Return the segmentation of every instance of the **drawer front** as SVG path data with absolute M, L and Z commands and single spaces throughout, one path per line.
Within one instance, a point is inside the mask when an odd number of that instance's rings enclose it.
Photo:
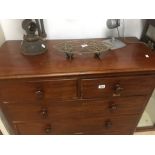
M 26 135 L 53 134 L 78 134 L 124 134 L 132 134 L 134 131 L 135 126 L 136 128 L 137 118 L 138 116 L 133 115 L 133 116 L 113 117 L 98 118 L 86 119 L 81 119 L 74 121 L 70 119 L 71 120 L 62 120 L 45 123 L 34 122 L 28 123 L 19 123 L 15 124 L 16 128 L 17 128 L 18 134 Z
M 107 78 L 89 79 L 83 79 L 81 82 L 81 92 L 82 98 L 99 98 L 107 96 L 125 96 L 142 95 L 146 95 L 151 93 L 153 89 L 154 85 L 154 77 L 146 77 L 142 76 L 144 77 L 119 77 Z
M 77 81 L 73 79 L 69 80 L 67 79 L 65 80 L 61 80 L 43 81 L 34 82 L 32 81 L 28 81 L 22 82 L 24 81 L 10 82 L 1 82 L 0 85 L 0 100 L 3 102 L 15 102 L 34 101 L 49 100 L 53 100 L 72 99 L 76 99 L 77 95 Z
M 76 121 L 78 119 L 82 118 L 86 118 L 103 117 L 108 115 L 113 116 L 125 115 L 134 114 L 140 114 L 143 109 L 146 103 L 146 97 L 142 96 L 137 96 L 139 97 L 128 97 L 116 98 L 115 100 L 109 99 L 98 100 L 73 102 L 65 102 L 51 103 L 53 102 L 44 105 L 30 104 L 9 104 L 5 105 L 5 110 L 8 115 L 14 122 L 25 121 L 43 121 L 49 119 L 53 121 L 58 120 L 56 121 L 67 119 L 71 119 Z

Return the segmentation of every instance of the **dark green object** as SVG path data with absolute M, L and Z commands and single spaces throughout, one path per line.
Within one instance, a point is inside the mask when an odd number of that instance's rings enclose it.
M 25 19 L 25 21 L 24 19 L 22 23 L 22 27 L 26 32 L 26 33 L 23 38 L 22 45 L 22 53 L 25 55 L 39 55 L 47 51 L 46 36 L 47 36 L 44 28 L 44 24 L 43 19 L 38 20 L 38 19 L 33 20 L 31 19 Z

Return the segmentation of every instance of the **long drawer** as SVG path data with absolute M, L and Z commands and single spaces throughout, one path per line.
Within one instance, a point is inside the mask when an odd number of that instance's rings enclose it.
M 101 98 L 107 96 L 111 97 L 120 96 L 130 96 L 143 95 L 147 95 L 151 93 L 154 87 L 155 82 L 154 77 L 141 76 L 141 77 L 136 76 L 134 77 L 121 77 L 105 78 L 87 79 L 83 79 L 81 82 L 81 92 L 82 98 Z
M 23 81 L 4 81 L 0 82 L 0 101 L 3 102 L 20 102 L 31 101 L 35 102 L 43 100 L 59 100 L 72 99 L 76 99 L 77 97 L 77 81 L 74 79 L 62 79 L 60 80 L 51 80 L 29 81 L 31 80 Z
M 140 114 L 143 109 L 146 103 L 146 99 L 148 99 L 144 96 L 140 96 L 136 97 L 125 97 L 113 99 L 92 100 L 81 101 L 55 102 L 45 103 L 47 104 L 41 105 L 36 103 L 28 104 L 6 104 L 5 107 L 6 114 L 7 112 L 9 116 L 14 122 L 27 121 L 38 121 L 50 119 L 51 120 L 58 120 L 56 121 L 67 119 L 72 119 L 73 121 L 80 118 L 86 118 L 101 117 L 109 115 L 111 116 L 115 116 L 133 114 Z
M 136 125 L 138 116 L 136 115 L 132 115 L 134 116 L 113 117 L 110 117 L 110 118 L 107 116 L 103 118 L 92 118 L 75 120 L 73 123 L 72 119 L 70 120 L 62 120 L 49 122 L 45 123 L 35 122 L 27 123 L 29 122 L 17 123 L 15 124 L 15 128 L 17 129 L 18 134 L 26 135 L 30 135 L 57 134 L 103 134 L 131 134 L 134 132 L 134 128 Z

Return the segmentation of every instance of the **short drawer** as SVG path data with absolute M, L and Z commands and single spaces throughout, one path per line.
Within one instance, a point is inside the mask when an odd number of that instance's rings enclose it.
M 49 119 L 53 121 L 57 121 L 67 119 L 71 119 L 75 121 L 82 118 L 85 119 L 85 118 L 104 117 L 108 115 L 111 116 L 132 115 L 141 113 L 148 99 L 144 96 L 139 96 L 137 97 L 126 97 L 111 99 L 94 100 L 90 101 L 89 100 L 85 101 L 79 101 L 57 102 L 59 103 L 52 102 L 44 105 L 34 104 L 35 103 L 29 104 L 9 104 L 5 105 L 5 111 L 11 119 L 14 122 L 27 121 L 31 122 L 32 121 L 44 121 Z
M 16 123 L 15 125 L 18 134 L 27 135 L 33 135 L 54 134 L 54 135 L 58 134 L 59 135 L 63 134 L 67 135 L 72 134 L 70 135 L 77 134 L 108 134 L 106 135 L 115 134 L 132 134 L 136 125 L 138 116 L 133 115 L 133 116 L 113 117 L 98 118 L 86 119 L 81 119 L 74 121 L 70 119 L 71 120 L 60 120 L 56 122 L 55 121 L 51 122 L 43 123 L 35 122 L 27 123 L 29 122 L 21 123 Z
M 64 79 L 60 80 L 51 80 L 45 81 L 47 80 L 33 81 L 19 81 L 21 80 L 14 82 L 16 81 L 6 81 L 0 82 L 0 98 L 1 102 L 19 102 L 21 103 L 27 101 L 33 101 L 52 100 L 59 100 L 72 99 L 76 99 L 77 95 L 77 81 L 74 79 Z
M 146 95 L 151 93 L 153 89 L 154 85 L 154 77 L 136 76 L 137 77 L 119 77 L 107 78 L 89 79 L 83 79 L 81 82 L 81 92 L 82 98 L 99 98 L 109 96 L 125 96 L 142 95 Z

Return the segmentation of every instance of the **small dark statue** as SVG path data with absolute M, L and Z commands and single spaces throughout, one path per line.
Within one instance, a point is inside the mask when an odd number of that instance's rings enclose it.
M 46 50 L 47 52 L 46 37 L 47 36 L 44 28 L 44 24 L 43 19 L 36 19 L 34 20 L 30 19 L 26 19 L 24 20 L 23 20 L 22 24 L 22 28 L 26 31 L 26 35 L 24 35 L 22 43 L 22 51 L 24 55 L 38 55 L 44 53 Z

